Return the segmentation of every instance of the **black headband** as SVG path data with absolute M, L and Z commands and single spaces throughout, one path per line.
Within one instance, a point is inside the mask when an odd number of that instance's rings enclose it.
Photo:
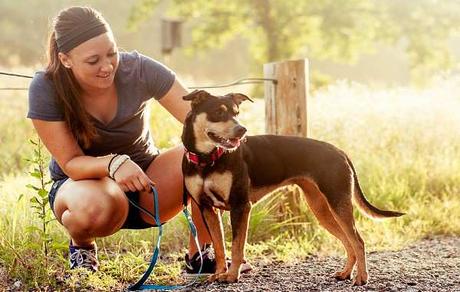
M 92 38 L 109 31 L 109 30 L 105 22 L 103 22 L 99 19 L 95 19 L 93 20 L 82 24 L 73 29 L 65 35 L 61 36 L 57 36 L 56 41 L 59 52 L 67 53 L 68 52 L 82 43 Z

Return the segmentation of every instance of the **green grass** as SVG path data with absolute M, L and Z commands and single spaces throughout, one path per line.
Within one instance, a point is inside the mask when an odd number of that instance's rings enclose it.
M 309 126 L 311 137 L 331 142 L 348 153 L 355 165 L 363 188 L 370 202 L 379 207 L 407 212 L 402 218 L 377 221 L 369 220 L 356 211 L 357 225 L 366 243 L 368 251 L 400 248 L 418 239 L 437 234 L 460 234 L 460 150 L 460 117 L 457 113 L 460 103 L 458 79 L 441 80 L 426 90 L 405 89 L 378 90 L 354 84 L 338 83 L 317 93 L 309 99 Z M 24 164 L 18 162 L 15 169 L 1 169 L 0 193 L 3 200 L 0 206 L 0 265 L 12 279 L 20 279 L 28 287 L 67 287 L 78 290 L 83 288 L 104 290 L 117 289 L 135 281 L 146 270 L 148 258 L 151 254 L 156 230 L 132 231 L 123 230 L 112 236 L 98 240 L 102 271 L 94 275 L 83 275 L 66 279 L 62 276 L 67 273 L 65 252 L 68 239 L 62 227 L 55 222 L 51 223 L 51 234 L 54 243 L 46 269 L 43 264 L 44 257 L 41 253 L 39 237 L 24 231 L 27 227 L 40 224 L 29 208 L 30 190 L 24 186 L 33 180 L 25 174 Z M 274 259 L 301 260 L 310 253 L 343 254 L 342 248 L 336 240 L 321 228 L 303 203 L 298 210 L 288 203 L 291 199 L 289 194 L 296 194 L 293 201 L 305 203 L 298 191 L 291 188 L 290 192 L 280 191 L 253 208 L 249 233 L 248 256 L 250 260 L 267 261 Z M 172 283 L 180 281 L 181 258 L 187 245 L 187 225 L 180 215 L 165 226 L 160 264 L 152 277 L 153 281 Z M 1 154 L 10 153 L 18 149 L 29 149 L 20 155 L 31 153 L 26 141 L 32 137 L 30 124 L 23 119 L 25 99 L 16 98 L 24 104 L 8 108 L 0 118 L 2 135 Z M 179 143 L 181 126 L 158 105 L 154 105 L 151 117 L 153 134 L 159 147 L 167 148 Z M 264 132 L 264 107 L 262 99 L 253 103 L 242 104 L 241 119 L 253 135 Z M 228 215 L 223 220 L 228 228 Z M 26 196 L 18 202 L 21 192 Z
M 0 110 L 1 108 L 0 122 L 0 178 L 6 174 L 21 172 L 27 164 L 23 158 L 30 157 L 32 151 L 27 142 L 33 135 L 33 130 L 30 121 L 25 118 L 27 108 L 25 92 L 2 92 L 0 99 Z

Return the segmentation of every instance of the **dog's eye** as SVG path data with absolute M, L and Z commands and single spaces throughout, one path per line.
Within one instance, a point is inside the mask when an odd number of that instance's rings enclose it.
M 225 110 L 219 109 L 217 111 L 216 109 L 215 116 L 218 118 L 222 119 L 226 117 L 227 113 Z

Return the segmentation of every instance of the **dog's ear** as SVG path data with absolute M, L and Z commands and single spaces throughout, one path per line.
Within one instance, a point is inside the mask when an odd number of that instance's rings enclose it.
M 210 95 L 207 91 L 201 90 L 194 90 L 194 91 L 185 96 L 183 96 L 183 100 L 191 101 L 192 108 L 199 104 L 203 102 L 209 98 L 210 96 Z
M 252 102 L 253 102 L 253 100 L 247 96 L 243 94 L 239 93 L 230 93 L 225 96 L 230 97 L 231 97 L 234 102 L 239 106 L 243 101 L 248 100 Z

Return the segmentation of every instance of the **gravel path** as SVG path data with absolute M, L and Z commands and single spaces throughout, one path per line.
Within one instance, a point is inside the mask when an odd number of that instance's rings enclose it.
M 212 283 L 193 287 L 192 291 L 312 291 L 460 291 L 460 238 L 448 237 L 438 237 L 431 239 L 426 239 L 399 251 L 376 252 L 368 254 L 368 269 L 370 273 L 370 281 L 365 287 L 351 287 L 351 281 L 337 281 L 330 276 L 343 265 L 345 259 L 338 257 L 323 257 L 311 256 L 296 264 L 271 263 L 267 265 L 255 265 L 254 271 L 249 274 L 242 276 L 239 283 L 229 284 Z
M 286 292 L 297 291 L 441 291 L 460 291 L 460 237 L 434 237 L 436 238 L 422 240 L 399 251 L 372 252 L 368 254 L 368 267 L 370 274 L 370 282 L 364 287 L 351 287 L 351 281 L 337 281 L 330 276 L 343 266 L 344 258 L 340 257 L 320 257 L 312 255 L 294 264 L 289 264 L 272 262 L 268 264 L 253 262 L 254 270 L 250 273 L 242 276 L 239 283 L 231 284 L 212 283 L 208 284 L 197 284 L 187 291 L 282 291 Z M 4 269 L 0 268 L 0 291 L 24 291 L 9 281 Z M 67 291 L 64 286 L 61 291 Z

